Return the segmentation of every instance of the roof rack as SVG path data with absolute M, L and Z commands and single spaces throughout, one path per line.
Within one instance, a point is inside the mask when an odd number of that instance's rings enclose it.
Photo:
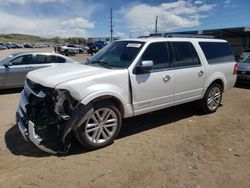
M 167 38 L 176 38 L 174 37 L 179 38 L 203 38 L 210 39 L 214 39 L 214 36 L 210 35 L 206 35 L 192 34 L 178 34 L 172 33 L 174 34 L 165 34 L 164 37 Z

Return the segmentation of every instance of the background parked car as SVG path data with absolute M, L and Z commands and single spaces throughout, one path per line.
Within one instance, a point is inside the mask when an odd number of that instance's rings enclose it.
M 66 55 L 66 56 L 70 55 L 74 55 L 79 53 L 83 53 L 83 49 L 78 47 L 75 45 L 67 45 L 63 46 L 55 47 L 55 52 Z
M 6 46 L 0 44 L 0 50 L 6 50 L 7 48 L 8 47 L 4 47 Z
M 23 44 L 24 48 L 32 48 L 34 47 L 30 44 L 24 44 L 24 46 Z
M 11 55 L 5 58 L 1 59 L 0 64 L 0 89 L 8 88 L 12 88 L 23 87 L 26 74 L 30 71 L 37 69 L 46 67 L 51 66 L 53 66 L 58 63 L 77 63 L 77 62 L 69 58 L 59 54 L 53 53 L 39 53 L 29 52 L 25 52 L 23 53 L 19 53 Z
M 96 53 L 105 46 L 107 45 L 107 42 L 105 41 L 94 41 L 96 42 L 91 42 L 87 43 L 88 50 L 87 48 L 88 55 L 89 54 L 94 55 L 92 54 Z
M 240 83 L 250 83 L 250 55 L 247 56 L 247 57 L 240 62 L 238 64 L 237 82 Z
M 243 51 L 240 56 L 241 60 L 245 58 L 249 55 L 250 55 L 250 49 Z

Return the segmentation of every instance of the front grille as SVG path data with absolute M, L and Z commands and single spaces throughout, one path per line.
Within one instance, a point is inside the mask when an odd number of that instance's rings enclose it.
M 250 75 L 250 71 L 237 71 L 237 74 L 240 75 Z

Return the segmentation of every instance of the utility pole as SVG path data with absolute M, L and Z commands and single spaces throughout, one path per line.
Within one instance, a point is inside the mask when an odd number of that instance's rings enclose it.
M 111 7 L 110 16 L 110 42 L 114 41 L 113 40 L 113 16 L 112 9 Z
M 156 16 L 155 25 L 155 34 L 157 34 L 157 31 L 158 27 L 157 29 L 158 25 L 157 27 L 158 21 L 158 16 Z

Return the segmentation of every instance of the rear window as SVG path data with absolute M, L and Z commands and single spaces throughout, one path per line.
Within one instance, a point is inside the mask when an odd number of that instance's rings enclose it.
M 224 42 L 199 42 L 199 44 L 201 47 L 204 53 L 209 64 L 212 64 L 230 62 L 235 61 L 234 55 L 232 50 L 228 43 Z

